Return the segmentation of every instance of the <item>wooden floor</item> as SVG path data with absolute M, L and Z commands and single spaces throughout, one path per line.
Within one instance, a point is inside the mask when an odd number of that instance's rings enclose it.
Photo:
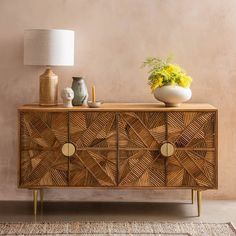
M 199 222 L 197 221 L 206 222 L 232 222 L 236 227 L 236 201 L 205 201 L 203 202 L 202 217 L 196 217 L 197 209 L 196 202 L 193 206 L 189 201 L 178 203 L 106 203 L 102 202 L 98 203 L 92 202 L 93 203 L 85 202 L 48 202 L 44 203 L 43 212 L 39 212 L 36 218 L 33 215 L 33 206 L 32 202 L 0 202 L 0 222 L 18 222 L 22 221 L 26 222 L 35 221 L 59 221 L 63 220 L 72 221 L 160 221 L 190 221 Z

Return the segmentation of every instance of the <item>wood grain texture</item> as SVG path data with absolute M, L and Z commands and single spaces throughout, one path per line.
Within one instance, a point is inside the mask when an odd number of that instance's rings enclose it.
M 168 129 L 168 141 L 173 142 L 178 149 L 182 147 L 187 148 L 187 147 L 194 148 L 213 148 L 215 145 L 214 139 L 215 129 L 215 112 L 168 112 L 168 123 L 167 121 Z
M 69 124 L 69 128 L 70 142 L 74 143 L 77 149 L 90 147 L 97 148 L 116 148 L 117 144 L 116 129 L 116 120 L 115 113 L 109 112 L 70 112 L 69 115 L 70 122 Z
M 70 142 L 75 144 L 77 152 L 70 160 L 70 185 L 73 186 L 90 186 L 88 187 L 116 186 L 117 176 L 117 154 L 116 150 L 117 144 L 117 134 L 116 115 L 112 112 L 70 112 L 69 117 L 70 118 L 69 131 Z
M 206 187 L 213 188 L 217 186 L 216 177 L 216 172 L 215 137 L 215 112 L 148 112 L 130 112 L 128 113 L 120 113 L 119 118 L 119 149 L 126 149 L 127 157 L 125 158 L 124 152 L 120 151 L 119 160 L 119 177 L 120 181 L 119 185 L 136 186 L 179 186 Z M 149 151 L 155 149 L 159 152 L 161 145 L 164 141 L 171 142 L 174 146 L 176 151 L 172 157 L 165 157 L 159 154 L 158 157 L 153 159 Z M 164 181 L 155 183 L 150 180 L 154 173 L 149 169 L 155 165 L 159 167 L 155 172 L 155 179 Z M 162 177 L 166 175 L 166 182 Z M 133 165 L 130 165 L 131 160 Z M 133 152 L 136 154 L 129 154 Z M 145 174 L 146 178 L 143 177 Z
M 81 150 L 77 151 L 75 155 L 70 158 L 70 186 L 99 187 L 112 186 L 116 186 L 117 174 L 117 160 L 116 151 L 112 150 L 91 150 Z
M 167 186 L 178 187 L 188 186 L 191 187 L 199 187 L 216 188 L 216 166 L 215 153 L 211 151 L 195 150 L 177 150 L 175 154 L 171 157 L 167 159 L 167 174 L 166 172 L 167 180 Z
M 140 149 L 141 150 L 124 150 L 120 151 L 119 162 L 119 186 L 143 186 L 148 187 L 146 186 L 158 187 L 165 186 L 165 159 L 161 157 L 160 152 L 158 151 L 152 151 Z
M 46 113 L 44 112 L 40 113 L 28 112 L 26 113 L 21 113 L 20 118 L 20 153 L 21 157 L 20 162 L 20 185 L 25 186 L 66 186 L 68 183 L 68 158 L 63 155 L 61 151 L 62 144 L 68 141 L 68 115 L 65 113 Z
M 123 112 L 125 113 L 120 113 L 118 127 L 119 125 L 119 148 L 152 148 L 159 149 L 160 144 L 167 138 L 166 133 L 166 113 L 162 112 L 131 112 L 127 113 Z
M 145 112 L 150 111 L 161 112 L 166 111 L 164 112 L 177 111 L 216 111 L 217 109 L 213 106 L 209 104 L 199 103 L 184 103 L 182 104 L 178 107 L 167 107 L 162 103 L 102 103 L 101 107 L 97 108 L 96 107 L 96 111 L 112 111 L 117 112 L 124 111 L 128 112 L 143 111 Z M 38 105 L 40 104 L 27 104 L 29 105 L 24 105 L 17 108 L 21 111 L 35 111 L 56 112 L 81 111 L 83 112 L 94 111 L 94 108 L 90 108 L 85 106 L 77 106 L 70 108 L 65 108 L 61 103 L 57 106 L 51 107 L 43 107 Z
M 214 188 L 217 184 L 217 169 L 216 151 L 215 149 L 216 143 L 215 139 L 216 127 L 216 112 L 169 112 L 167 117 L 168 141 L 172 142 L 176 147 L 176 151 L 172 157 L 167 158 L 167 186 L 186 186 L 205 187 Z
M 168 111 L 163 110 L 153 111 L 97 111 L 82 111 L 54 112 L 54 107 L 52 112 L 27 111 L 20 111 L 20 187 L 61 187 L 65 186 L 80 187 L 114 187 L 118 188 L 135 187 L 170 188 L 174 187 L 202 189 L 217 188 L 217 114 L 215 110 L 188 111 Z M 75 154 L 69 158 L 63 155 L 61 149 L 63 144 L 69 142 L 75 146 Z M 160 153 L 160 147 L 166 142 L 170 142 L 174 148 L 174 155 L 166 157 Z

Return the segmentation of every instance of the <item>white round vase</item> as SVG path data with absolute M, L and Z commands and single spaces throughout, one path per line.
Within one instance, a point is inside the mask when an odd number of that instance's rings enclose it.
M 171 107 L 176 107 L 180 105 L 182 103 L 187 101 L 191 98 L 192 94 L 190 88 L 185 88 L 175 85 L 166 85 L 155 89 L 154 93 L 154 97 L 158 100 L 165 103 L 166 106 Z

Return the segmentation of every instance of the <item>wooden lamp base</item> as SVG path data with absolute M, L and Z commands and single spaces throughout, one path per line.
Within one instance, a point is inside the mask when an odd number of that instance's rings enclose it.
M 40 75 L 40 90 L 39 95 L 40 93 L 39 104 L 42 106 L 54 106 L 58 104 L 58 76 L 49 68 L 48 67 L 42 75 Z

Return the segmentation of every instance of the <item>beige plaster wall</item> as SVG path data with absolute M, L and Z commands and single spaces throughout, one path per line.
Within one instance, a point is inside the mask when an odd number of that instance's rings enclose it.
M 139 67 L 145 57 L 155 55 L 164 57 L 170 53 L 175 54 L 175 62 L 183 66 L 194 79 L 192 86 L 193 97 L 191 102 L 208 102 L 219 108 L 219 191 L 209 191 L 204 194 L 207 198 L 228 199 L 236 199 L 236 118 L 235 102 L 236 90 L 236 0 L 230 0 L 102 0 L 0 0 L 0 128 L 0 200 L 26 200 L 31 199 L 31 193 L 26 190 L 17 190 L 16 183 L 17 151 L 17 116 L 16 107 L 21 104 L 34 102 L 38 101 L 38 75 L 43 72 L 44 67 L 28 67 L 23 65 L 23 30 L 30 28 L 67 28 L 76 30 L 76 63 L 74 67 L 55 68 L 55 72 L 60 76 L 60 87 L 70 86 L 72 76 L 81 75 L 86 77 L 88 86 L 95 82 L 97 89 L 98 98 L 105 101 L 142 102 L 156 102 L 147 87 L 146 72 Z M 185 191 L 173 191 L 169 194 L 157 191 L 95 191 L 91 190 L 79 191 L 47 190 L 46 199 L 57 200 L 138 200 L 142 201 L 169 198 L 188 198 Z

